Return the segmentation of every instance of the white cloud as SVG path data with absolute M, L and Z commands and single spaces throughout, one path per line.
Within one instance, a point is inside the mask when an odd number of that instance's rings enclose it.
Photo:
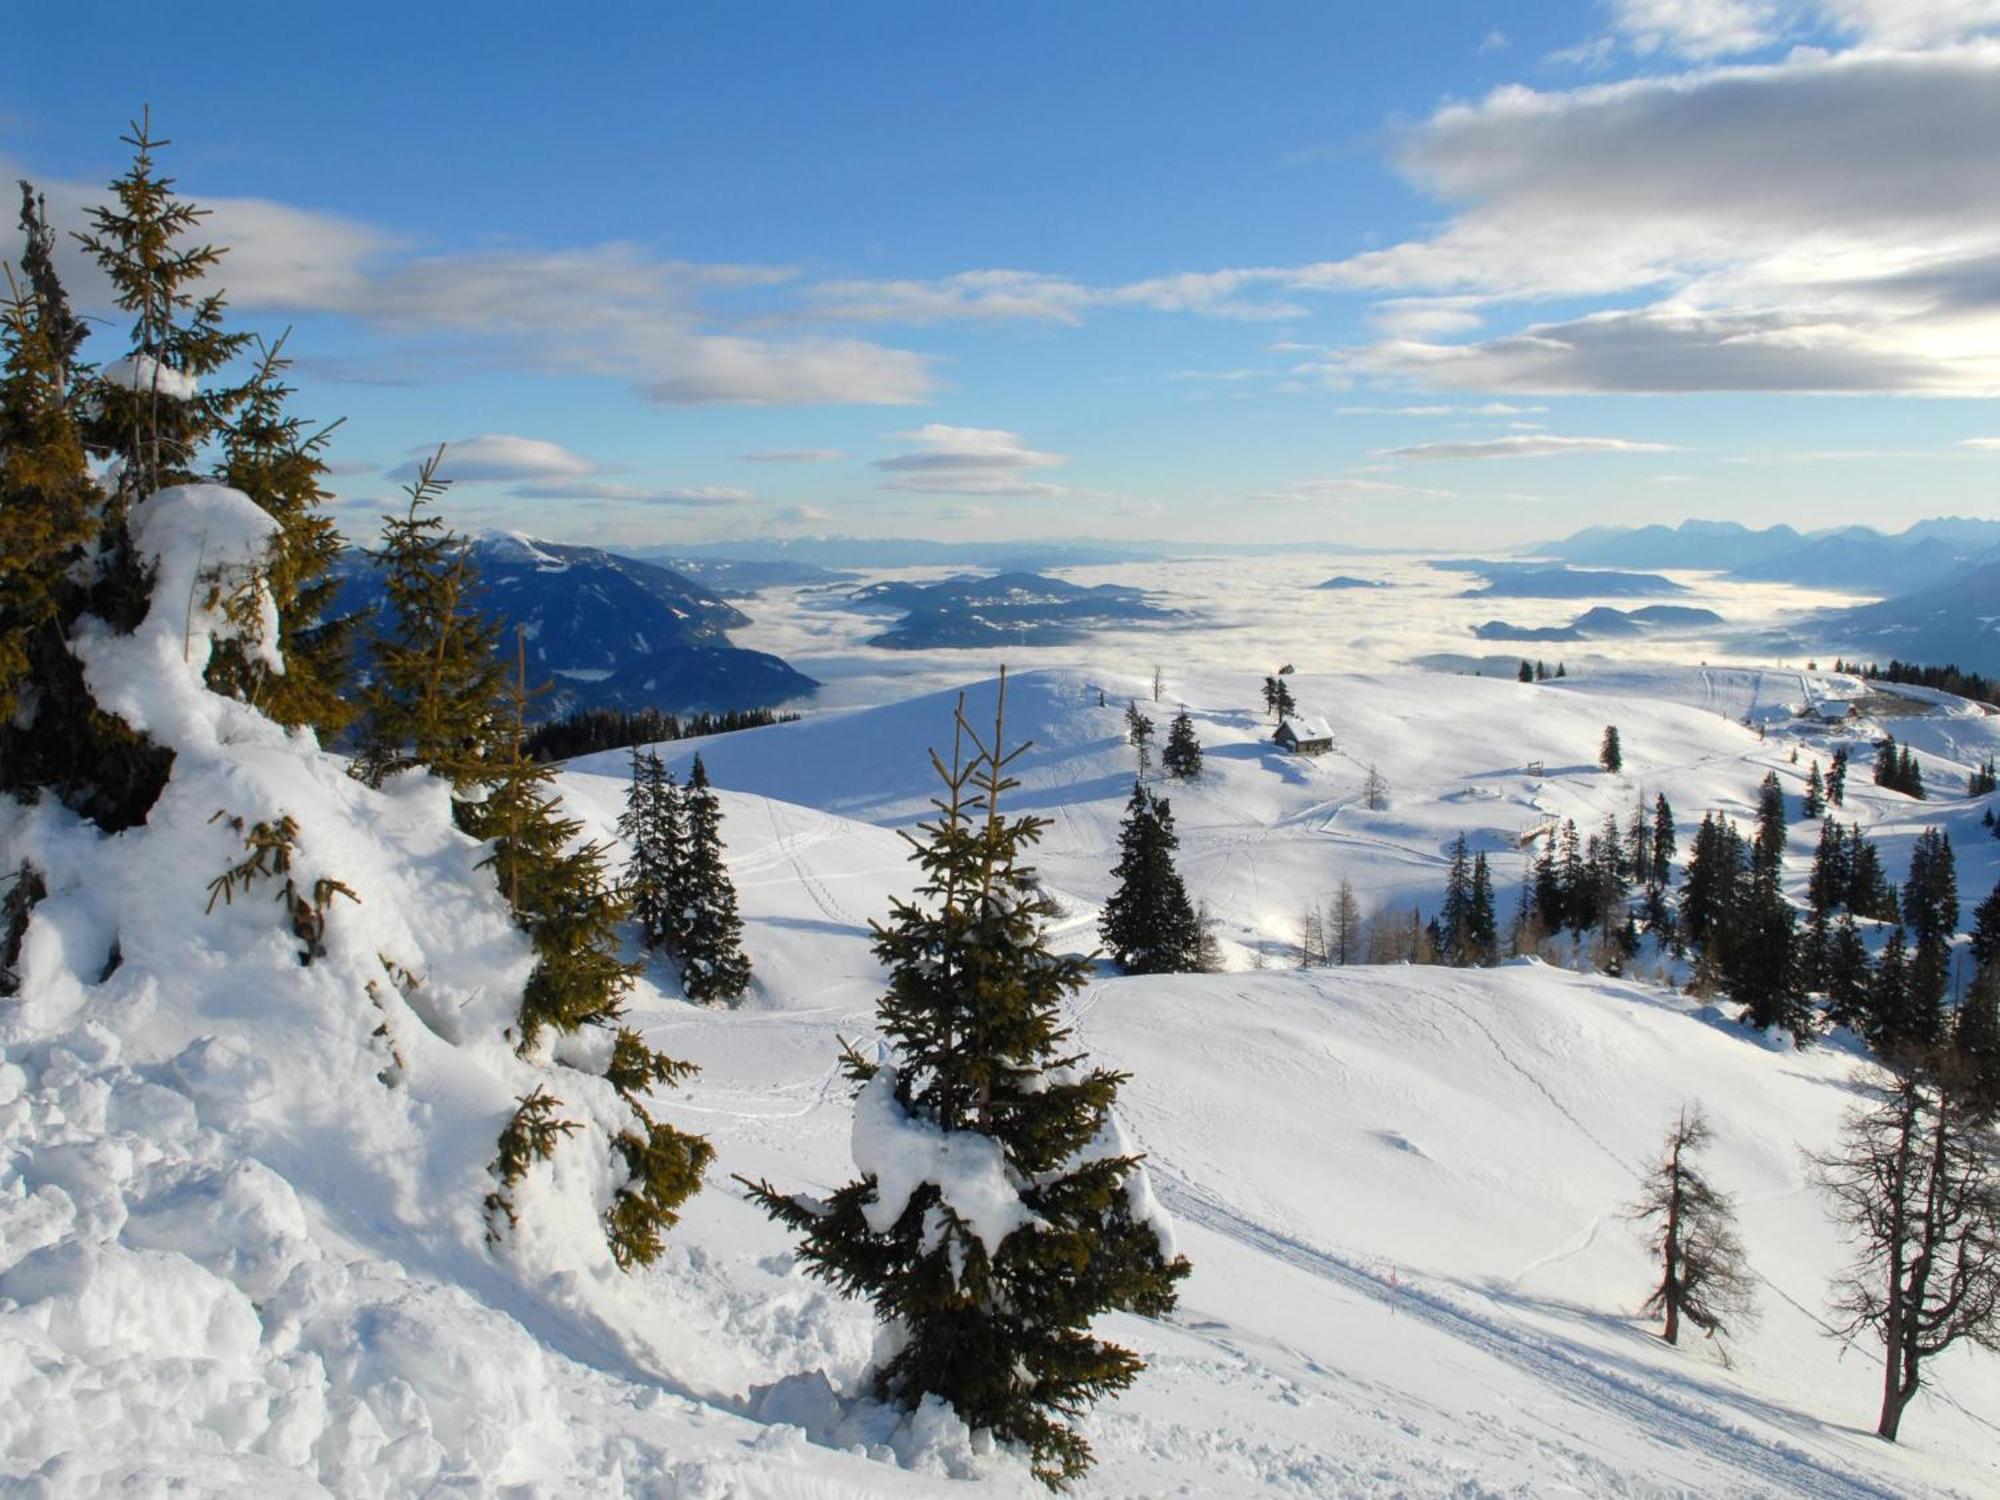
M 1663 50 L 1688 58 L 1705 59 L 1754 51 L 1775 42 L 1783 17 L 1775 0 L 1612 0 L 1613 24 L 1637 54 L 1645 55 Z
M 1054 466 L 1064 462 L 1063 456 L 1029 449 L 1018 434 L 1004 430 L 963 427 L 933 423 L 895 435 L 918 445 L 917 450 L 873 461 L 876 468 L 892 472 L 928 472 L 958 470 L 1011 469 Z
M 1442 232 L 1298 274 L 1390 293 L 1481 297 L 1489 322 L 1499 301 L 1643 294 L 1646 300 L 1467 344 L 1394 337 L 1347 356 L 1351 367 L 1453 388 L 1519 392 L 1735 390 L 1988 394 L 2000 390 L 2000 156 L 1986 144 L 2000 136 L 2000 44 L 1982 41 L 1925 53 L 1799 53 L 1771 65 L 1721 67 L 1558 92 L 1505 87 L 1474 104 L 1446 106 L 1406 139 L 1398 160 L 1413 182 L 1461 208 Z
M 601 480 L 535 480 L 515 485 L 508 492 L 511 496 L 527 499 L 600 501 L 675 508 L 723 508 L 755 504 L 758 497 L 745 489 L 721 486 L 700 486 L 653 488 Z
M 389 359 L 399 384 L 413 381 L 413 355 L 435 364 L 604 375 L 628 381 L 645 399 L 664 404 L 912 404 L 928 397 L 936 385 L 927 356 L 854 338 L 778 337 L 746 330 L 752 319 L 731 310 L 732 295 L 784 286 L 797 280 L 792 268 L 676 262 L 631 244 L 413 255 L 401 235 L 355 220 L 262 199 L 204 197 L 195 183 L 186 191 L 211 213 L 199 233 L 229 249 L 213 279 L 238 312 L 327 313 L 355 320 L 397 341 Z M 62 243 L 60 267 L 82 305 L 101 311 L 110 301 L 101 273 L 70 241 Z M 106 198 L 100 187 L 36 179 L 47 190 L 52 215 L 64 228 L 83 225 L 87 208 Z M 10 223 L 0 230 L 0 257 L 18 255 L 18 238 Z M 7 178 L 35 175 L 0 160 Z M 347 362 L 364 377 L 377 361 Z
M 989 497 L 1045 498 L 1074 493 L 1062 485 L 1028 478 L 1023 471 L 1060 465 L 1065 456 L 1031 449 L 1018 433 L 997 429 L 983 429 L 933 423 L 895 436 L 916 445 L 914 450 L 875 460 L 873 467 L 889 475 L 877 488 L 931 494 Z
M 780 464 L 808 464 L 838 461 L 846 456 L 843 450 L 821 448 L 817 449 L 791 449 L 763 450 L 741 453 L 734 456 L 740 461 Z
M 829 511 L 811 504 L 795 504 L 774 512 L 771 519 L 774 524 L 791 526 L 816 524 L 829 522 L 834 518 Z
M 2000 438 L 1983 437 L 1962 440 L 1957 446 L 1978 451 L 1991 451 L 2000 452 Z
M 1893 47 L 1920 47 L 2000 31 L 2000 0 L 1817 0 L 1817 10 L 1830 24 L 1847 33 L 1881 45 Z
M 1374 456 L 1405 460 L 1473 460 L 1546 457 L 1568 454 L 1617 454 L 1675 452 L 1673 445 L 1611 438 L 1565 436 L 1542 434 L 1498 437 L 1480 440 L 1432 442 L 1377 450 Z
M 844 320 L 920 323 L 954 320 L 1028 319 L 1075 324 L 1093 296 L 1084 286 L 1065 278 L 1024 271 L 995 269 L 964 272 L 934 280 L 842 280 L 820 283 L 811 289 L 812 306 L 820 315 Z
M 1497 28 L 1489 31 L 1478 46 L 1477 51 L 1482 54 L 1505 50 L 1510 44 L 1510 40 L 1504 32 Z
M 487 434 L 461 439 L 446 445 L 439 476 L 449 480 L 471 482 L 583 477 L 604 472 L 598 464 L 551 441 L 508 434 Z M 429 445 L 410 451 L 419 456 L 389 472 L 389 478 L 406 479 L 416 476 L 421 460 L 437 450 Z

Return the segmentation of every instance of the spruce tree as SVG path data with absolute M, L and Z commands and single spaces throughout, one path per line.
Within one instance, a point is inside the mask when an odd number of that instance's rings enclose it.
M 134 629 L 145 612 L 151 585 L 132 550 L 125 520 L 132 505 L 164 486 L 197 480 L 199 455 L 242 398 L 241 389 L 206 384 L 247 346 L 248 334 L 223 331 L 224 295 L 197 287 L 223 260 L 223 249 L 190 241 L 207 212 L 175 196 L 173 180 L 159 175 L 153 153 L 170 142 L 150 136 L 150 115 L 143 115 L 123 140 L 135 150 L 131 167 L 111 185 L 115 203 L 90 211 L 90 231 L 75 237 L 110 280 L 115 304 L 133 319 L 128 356 L 88 381 L 86 440 L 94 456 L 116 461 L 100 543 L 99 581 L 93 591 L 92 609 L 119 630 Z
M 1975 909 L 1970 941 L 1970 955 L 1976 970 L 1988 970 L 2000 965 L 2000 884 Z
M 684 857 L 678 783 L 655 750 L 631 749 L 631 775 L 626 804 L 617 828 L 629 851 L 623 877 L 642 945 L 650 952 L 678 948 L 678 919 L 682 913 L 675 907 L 676 890 Z
M 1829 952 L 1822 967 L 1821 986 L 1827 998 L 1828 1023 L 1866 1032 L 1872 1015 L 1874 977 L 1866 944 L 1852 914 L 1844 912 L 1834 929 Z
M 1831 807 L 1844 807 L 1845 786 L 1850 754 L 1843 745 L 1834 751 L 1826 784 L 1826 796 Z
M 336 424 L 309 431 L 304 421 L 285 412 L 292 390 L 283 377 L 288 366 L 282 337 L 272 346 L 260 346 L 260 359 L 237 412 L 220 433 L 221 458 L 216 480 L 248 495 L 282 527 L 263 579 L 278 616 L 278 644 L 286 667 L 282 674 L 270 674 L 236 642 L 220 642 L 207 674 L 210 687 L 252 703 L 281 725 L 311 727 L 328 743 L 353 721 L 356 711 L 345 696 L 356 620 L 325 617 L 340 585 L 333 572 L 344 547 L 335 523 L 325 512 L 327 466 L 322 453 Z
M 1470 952 L 1471 939 L 1472 867 L 1467 837 L 1460 832 L 1450 849 L 1444 898 L 1433 924 L 1433 940 L 1442 962 L 1461 968 L 1473 962 Z
M 1867 1033 L 1869 1041 L 1880 1051 L 1899 1054 L 1918 1044 L 1921 1027 L 1911 1010 L 1907 941 L 1904 929 L 1897 924 L 1891 928 L 1887 939 L 1875 963 L 1870 991 Z
M 1167 774 L 1179 780 L 1189 780 L 1199 775 L 1202 767 L 1202 750 L 1190 715 L 1184 705 L 1171 723 L 1168 738 L 1162 754 L 1162 764 Z
M 65 366 L 39 301 L 15 286 L 0 318 L 0 494 L 0 555 L 7 563 L 0 571 L 0 725 L 11 725 L 24 705 L 23 689 L 37 668 L 62 648 L 63 622 L 78 607 L 67 575 L 96 533 L 97 490 L 90 478 L 81 439 L 71 415 Z M 0 787 L 10 790 L 22 786 L 10 758 L 0 777 Z
M 496 654 L 501 626 L 475 608 L 478 578 L 469 543 L 428 511 L 449 485 L 436 475 L 443 456 L 440 448 L 405 489 L 410 501 L 404 515 L 387 517 L 376 562 L 383 570 L 389 615 L 370 641 L 369 682 L 363 693 L 363 743 L 352 770 L 357 777 L 378 788 L 394 773 L 423 766 L 452 783 L 461 823 L 489 772 L 488 753 L 506 732 L 505 665 Z
M 1749 1315 L 1752 1283 L 1736 1233 L 1733 1200 L 1710 1184 L 1695 1159 L 1712 1142 L 1712 1132 L 1700 1110 L 1683 1108 L 1667 1135 L 1662 1156 L 1649 1168 L 1639 1200 L 1626 1212 L 1631 1219 L 1648 1226 L 1653 1250 L 1662 1267 L 1661 1279 L 1644 1306 L 1645 1314 L 1663 1317 L 1662 1340 L 1676 1345 L 1683 1320 L 1712 1338 L 1728 1335 L 1731 1324 Z
M 859 1177 L 823 1200 L 786 1196 L 766 1182 L 745 1183 L 769 1214 L 799 1233 L 808 1273 L 873 1303 L 894 1350 L 873 1373 L 876 1397 L 913 1409 L 928 1395 L 941 1397 L 973 1428 L 1028 1449 L 1036 1473 L 1052 1486 L 1081 1475 L 1092 1461 L 1088 1443 L 1067 1424 L 1097 1399 L 1129 1386 L 1143 1367 L 1135 1353 L 1092 1337 L 1092 1320 L 1113 1309 L 1157 1317 L 1171 1310 L 1187 1266 L 1133 1210 L 1127 1181 L 1139 1162 L 1124 1152 L 1110 1114 L 1124 1075 L 1088 1065 L 1061 1022 L 1063 1002 L 1088 983 L 1088 961 L 1051 953 L 1043 932 L 1054 908 L 1022 859 L 1047 826 L 1042 818 L 1004 816 L 1000 802 L 1015 784 L 1007 769 L 1025 747 L 1004 748 L 1004 682 L 990 742 L 968 726 L 960 701 L 950 762 L 933 757 L 944 788 L 935 817 L 910 838 L 924 877 L 915 901 L 895 901 L 890 922 L 876 927 L 876 951 L 892 977 L 877 1011 L 889 1058 L 878 1066 L 848 1049 L 848 1075 L 861 1086 L 856 1135 Z M 887 1140 L 914 1131 L 969 1159 L 975 1149 L 1018 1201 L 1001 1210 L 953 1198 L 955 1182 L 911 1181 Z
M 1802 816 L 1808 819 L 1820 818 L 1824 815 L 1826 805 L 1824 784 L 1818 760 L 1814 760 L 1809 772 L 1802 808 Z
M 1776 773 L 1768 772 L 1759 789 L 1757 827 L 1753 842 L 1753 864 L 1760 870 L 1775 871 L 1779 869 L 1788 840 L 1786 800 Z
M 1532 664 L 1524 658 L 1519 665 L 1517 673 L 1517 681 L 1526 684 L 1532 684 L 1536 679 Z
M 1102 914 L 1099 933 L 1115 960 L 1128 972 L 1141 974 L 1193 972 L 1197 965 L 1198 928 L 1193 908 L 1173 859 L 1178 844 L 1169 804 L 1136 781 L 1120 833 L 1121 857 L 1112 874 L 1118 885 Z
M 1989 966 L 1978 971 L 1955 1017 L 1952 1039 L 1956 1065 L 1962 1087 L 1977 1110 L 1990 1115 L 2000 1111 L 2000 972 Z
M 687 998 L 698 1002 L 738 1000 L 747 989 L 752 976 L 751 964 L 741 947 L 742 922 L 738 913 L 736 891 L 723 860 L 720 804 L 710 784 L 700 755 L 695 756 L 683 798 L 685 862 L 678 886 L 685 904 L 678 919 L 678 959 Z
M 1488 967 L 1497 961 L 1499 954 L 1499 938 L 1495 900 L 1490 868 L 1486 855 L 1482 852 L 1474 856 L 1467 920 L 1466 948 L 1473 963 Z
M 1651 840 L 1651 866 L 1647 884 L 1662 890 L 1671 885 L 1673 862 L 1678 852 L 1678 842 L 1673 811 L 1663 793 L 1655 798 Z
M 1599 763 L 1602 769 L 1611 774 L 1617 774 L 1622 771 L 1623 761 L 1622 748 L 1617 726 L 1605 726 L 1600 746 Z
M 1945 1005 L 1950 985 L 1953 938 L 1958 927 L 1959 905 L 1954 858 L 1949 838 L 1939 829 L 1926 829 L 1915 842 L 1903 904 L 1903 916 L 1916 940 L 1909 970 L 1909 1013 L 1912 1039 L 1931 1047 L 1945 1039 Z
M 567 1036 L 589 1029 L 612 1034 L 611 1054 L 605 1073 L 630 1115 L 611 1143 L 624 1172 L 603 1219 L 608 1245 L 621 1268 L 650 1264 L 662 1253 L 664 1232 L 677 1222 L 680 1207 L 698 1187 L 714 1152 L 710 1142 L 655 1119 L 645 1104 L 652 1088 L 684 1081 L 699 1069 L 660 1053 L 620 1021 L 637 966 L 621 958 L 619 931 L 631 905 L 610 876 L 603 844 L 578 841 L 583 824 L 563 813 L 552 767 L 525 754 L 527 688 L 524 651 L 517 640 L 517 675 L 511 694 L 512 721 L 489 745 L 483 758 L 483 798 L 458 804 L 459 820 L 473 836 L 490 842 L 488 864 L 536 956 L 517 1013 L 518 1049 L 530 1055 L 546 1029 Z M 487 1201 L 490 1234 L 514 1219 L 510 1189 L 526 1166 L 519 1145 L 547 1120 L 524 1119 L 532 1094 L 503 1131 L 494 1169 L 499 1185 Z

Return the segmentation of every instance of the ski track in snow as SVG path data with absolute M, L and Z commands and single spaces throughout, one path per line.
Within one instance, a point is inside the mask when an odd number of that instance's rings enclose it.
M 1786 1492 L 1828 1500 L 1898 1500 L 1898 1492 L 1841 1472 L 1796 1449 L 1780 1447 L 1719 1419 L 1715 1414 L 1611 1372 L 1554 1343 L 1486 1317 L 1398 1276 L 1393 1281 L 1343 1256 L 1310 1245 L 1248 1217 L 1152 1161 L 1151 1168 L 1161 1200 L 1179 1216 L 1254 1251 L 1410 1316 L 1523 1372 L 1545 1387 L 1614 1414 L 1658 1441 L 1715 1457 Z

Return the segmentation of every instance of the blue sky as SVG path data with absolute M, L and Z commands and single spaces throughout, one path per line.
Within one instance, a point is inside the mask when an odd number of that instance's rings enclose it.
M 2000 453 L 2000 0 L 1618 0 L 1546 5 L 1167 4 L 548 6 L 34 7 L 0 55 L 0 168 L 37 179 L 69 222 L 123 164 L 123 122 L 149 102 L 183 191 L 208 205 L 241 325 L 293 332 L 303 412 L 348 418 L 335 450 L 344 518 L 359 532 L 415 449 L 449 440 L 458 520 L 617 543 L 787 532 L 1501 544 L 1606 522 L 1702 515 L 1813 525 L 1994 512 Z

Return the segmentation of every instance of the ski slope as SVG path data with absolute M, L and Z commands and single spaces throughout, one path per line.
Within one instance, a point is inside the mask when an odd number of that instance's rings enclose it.
M 89 1494 L 835 1496 L 1035 1493 L 1022 1468 L 934 1410 L 910 1418 L 838 1402 L 869 1361 L 871 1318 L 798 1273 L 783 1235 L 742 1199 L 731 1172 L 817 1190 L 852 1171 L 839 1039 L 869 1045 L 881 979 L 866 926 L 912 883 L 904 839 L 931 795 L 925 752 L 950 733 L 949 693 L 661 748 L 682 767 L 698 749 L 720 791 L 757 985 L 740 1011 L 690 1007 L 657 971 L 633 995 L 633 1022 L 703 1072 L 659 1111 L 714 1140 L 720 1161 L 655 1267 L 630 1277 L 612 1268 L 593 1221 L 602 1157 L 568 1143 L 524 1191 L 517 1242 L 489 1250 L 477 1206 L 495 1134 L 534 1074 L 499 1034 L 528 955 L 432 785 L 361 788 L 331 759 L 198 692 L 199 661 L 160 674 L 181 758 L 154 822 L 107 842 L 50 808 L 0 808 L 0 865 L 32 852 L 52 876 L 23 955 L 24 994 L 0 1007 L 0 1493 Z M 1895 1448 L 1874 1440 L 1875 1352 L 1828 1335 L 1823 1287 L 1843 1254 L 1806 1183 L 1802 1153 L 1832 1140 L 1857 1061 L 1839 1042 L 1800 1052 L 1666 990 L 1523 962 L 1488 971 L 1289 968 L 1300 910 L 1348 878 L 1365 904 L 1437 900 L 1446 845 L 1462 830 L 1493 854 L 1503 895 L 1520 873 L 1520 832 L 1568 816 L 1586 826 L 1664 791 L 1687 832 L 1711 806 L 1746 817 L 1766 768 L 1796 788 L 1829 735 L 1759 711 L 1822 685 L 1696 669 L 1634 668 L 1540 685 L 1407 674 L 1293 678 L 1300 704 L 1337 725 L 1339 753 L 1304 762 L 1269 747 L 1253 676 L 1170 681 L 1158 724 L 1185 698 L 1208 752 L 1200 782 L 1171 788 L 1189 883 L 1222 924 L 1230 973 L 1157 979 L 1102 976 L 1073 1005 L 1078 1036 L 1096 1058 L 1130 1072 L 1122 1109 L 1195 1268 L 1171 1321 L 1109 1320 L 1150 1366 L 1133 1391 L 1091 1413 L 1092 1495 L 1985 1495 L 1999 1486 L 2000 1362 L 1972 1353 L 1942 1359 Z M 1133 767 L 1122 711 L 1149 683 L 1055 670 L 1009 684 L 1009 738 L 1033 739 L 1016 803 L 1051 820 L 1039 861 L 1064 912 L 1060 941 L 1090 948 Z M 1763 1319 L 1730 1347 L 1666 1349 L 1633 1317 L 1651 1270 L 1620 1212 L 1674 1110 L 1699 1099 L 1717 1130 L 1712 1177 L 1738 1196 Z M 329 960 L 304 969 L 265 896 L 205 914 L 206 884 L 233 852 L 216 808 L 299 819 L 303 856 L 357 890 L 331 919 Z M 1927 822 L 1951 827 L 1968 908 L 2000 874 L 1976 804 L 1878 794 L 1860 766 L 1848 810 L 1881 839 L 1892 877 Z M 2000 741 L 1981 714 L 1897 721 L 1939 789 Z M 623 755 L 573 762 L 561 780 L 572 809 L 607 838 L 624 798 Z M 366 993 L 383 951 L 426 979 L 411 992 Z M 1626 774 L 1593 766 L 1603 724 L 1621 726 Z M 1369 764 L 1391 782 L 1386 809 L 1359 805 Z M 1799 827 L 1790 872 L 1801 883 L 1811 837 Z M 967 689 L 975 721 L 994 700 L 986 681 Z M 402 1064 L 385 1085 L 384 1023 Z

